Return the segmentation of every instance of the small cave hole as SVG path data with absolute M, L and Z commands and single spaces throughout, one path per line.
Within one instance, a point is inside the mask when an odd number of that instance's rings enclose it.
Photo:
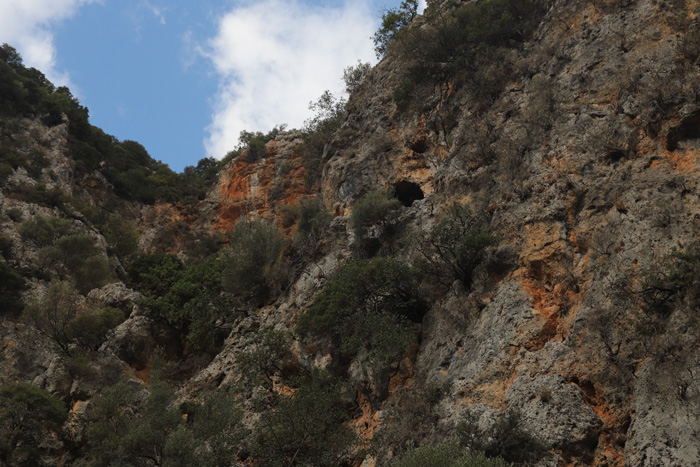
M 419 154 L 423 154 L 427 151 L 429 146 L 427 141 L 423 139 L 419 139 L 410 145 L 410 149 Z
M 665 146 L 667 150 L 674 151 L 678 149 L 679 144 L 686 142 L 690 142 L 693 146 L 697 146 L 697 143 L 700 138 L 700 113 L 694 114 L 682 120 L 680 124 L 674 128 L 670 129 L 666 137 Z
M 616 163 L 625 158 L 625 153 L 623 150 L 619 149 L 610 149 L 612 150 L 608 150 L 604 157 L 605 160 L 610 163 Z
M 394 187 L 394 195 L 403 206 L 410 207 L 414 201 L 424 199 L 424 193 L 418 184 L 403 180 L 405 181 L 398 182 Z

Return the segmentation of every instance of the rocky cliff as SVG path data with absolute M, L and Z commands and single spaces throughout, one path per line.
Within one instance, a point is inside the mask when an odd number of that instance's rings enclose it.
M 316 197 L 335 218 L 306 245 L 285 250 L 287 276 L 282 285 L 229 322 L 226 339 L 207 360 L 198 360 L 169 324 L 154 318 L 134 291 L 115 283 L 87 292 L 82 300 L 121 309 L 127 318 L 100 344 L 91 379 L 72 373 L 47 343 L 22 348 L 22 324 L 8 318 L 3 325 L 3 383 L 26 380 L 64 398 L 79 413 L 104 384 L 116 381 L 122 365 L 128 365 L 147 383 L 150 356 L 158 345 L 190 363 L 180 380 L 180 397 L 186 399 L 209 387 L 223 389 L 249 384 L 243 360 L 263 344 L 254 336 L 259 328 L 293 333 L 283 353 L 268 357 L 280 363 L 268 375 L 270 393 L 285 395 L 295 392 L 283 375 L 323 368 L 349 381 L 343 400 L 351 415 L 347 423 L 366 440 L 380 440 L 378 449 L 345 456 L 348 464 L 386 463 L 404 451 L 405 443 L 432 444 L 450 439 L 465 419 L 485 431 L 506 413 L 518 413 L 520 427 L 543 446 L 533 465 L 682 466 L 700 464 L 700 365 L 696 283 L 699 200 L 698 141 L 700 137 L 700 72 L 694 1 L 581 1 L 559 0 L 547 5 L 532 34 L 480 54 L 477 67 L 453 68 L 449 59 L 428 79 L 408 81 L 416 60 L 395 44 L 350 97 L 341 124 L 324 147 L 319 190 L 304 183 L 303 134 L 286 132 L 267 144 L 264 157 L 250 162 L 241 156 L 225 166 L 206 197 L 195 205 L 120 203 L 126 218 L 139 231 L 141 248 L 154 248 L 164 226 L 173 225 L 170 239 L 227 233 L 243 217 L 274 219 L 291 237 L 297 218 L 284 208 Z M 449 216 L 453 205 L 468 207 L 494 239 L 468 281 L 452 280 L 440 285 L 423 275 L 424 308 L 409 344 L 377 365 L 369 346 L 347 357 L 322 333 L 313 338 L 297 333 L 300 318 L 354 258 L 390 258 L 419 268 L 426 257 L 425 235 Z M 22 132 L 51 143 L 42 150 L 51 162 L 40 175 L 47 186 L 94 203 L 109 186 L 98 171 L 77 183 L 61 143 L 63 126 L 46 129 L 25 119 Z M 357 202 L 380 186 L 400 201 L 382 220 L 365 229 L 372 248 L 367 248 L 351 217 Z M 19 168 L 4 183 L 1 204 L 21 218 L 53 214 L 92 227 L 76 209 L 49 207 L 8 195 L 27 173 Z M 408 29 L 428 37 L 471 2 L 434 2 Z M 12 240 L 12 262 L 28 267 L 38 252 L 19 234 L 19 222 L 3 224 L 3 234 Z M 254 408 L 262 388 L 246 394 L 251 426 L 262 417 Z M 46 289 L 46 278 L 33 278 L 32 293 Z M 182 242 L 173 242 L 166 250 L 180 254 Z M 108 241 L 97 228 L 92 236 L 106 245 Z M 401 432 L 397 417 L 410 427 Z

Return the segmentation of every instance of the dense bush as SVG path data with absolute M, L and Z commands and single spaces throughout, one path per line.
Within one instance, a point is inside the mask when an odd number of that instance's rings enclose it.
M 400 456 L 411 448 L 428 442 L 433 434 L 439 421 L 438 405 L 444 396 L 448 386 L 437 384 L 433 384 L 427 387 L 415 386 L 409 389 L 405 387 L 397 389 L 393 395 L 391 403 L 385 404 L 383 408 L 384 414 L 381 427 L 374 435 L 372 442 L 380 459 L 384 458 L 390 452 L 392 456 Z
M 31 203 L 33 203 L 48 207 L 61 207 L 68 199 L 66 195 L 61 189 L 56 187 L 52 188 L 47 188 L 45 183 L 39 182 L 32 185 L 21 184 L 12 188 L 9 197 Z
M 48 166 L 49 162 L 43 152 L 37 149 L 27 149 L 28 143 L 22 144 L 20 142 L 10 139 L 0 140 L 0 161 L 4 167 L 0 174 L 0 181 L 6 179 L 12 172 L 22 166 L 32 178 L 37 179 L 40 177 L 43 169 Z
M 369 227 L 379 224 L 385 225 L 391 212 L 396 210 L 401 207 L 401 203 L 397 199 L 393 197 L 389 191 L 378 189 L 369 192 L 357 200 L 353 205 L 350 221 L 350 225 L 355 234 L 356 240 L 361 242 L 365 235 Z
M 42 454 L 46 454 L 45 436 L 60 435 L 62 426 L 68 415 L 68 410 L 62 402 L 46 391 L 25 383 L 13 383 L 0 388 L 0 458 L 2 465 L 17 466 L 44 465 L 42 461 Z
M 253 305 L 263 303 L 271 292 L 271 285 L 269 281 L 277 264 L 285 242 L 279 229 L 275 224 L 267 221 L 242 219 L 235 226 L 230 237 L 230 245 L 224 256 L 223 284 L 225 289 L 245 302 Z
M 96 245 L 95 239 L 89 234 L 76 231 L 76 232 L 61 237 L 54 241 L 52 245 L 43 247 L 39 252 L 39 261 L 41 265 L 57 273 L 58 277 L 63 280 L 70 278 L 81 293 L 86 294 L 92 289 L 101 287 L 114 278 L 107 258 L 104 251 Z
M 304 336 L 311 333 L 329 337 L 342 354 L 352 356 L 366 346 L 377 359 L 385 358 L 403 350 L 414 335 L 414 322 L 421 322 L 427 306 L 417 294 L 418 282 L 416 273 L 409 267 L 397 261 L 384 258 L 376 258 L 372 260 L 356 260 L 351 262 L 326 284 L 307 312 L 298 317 L 297 330 Z
M 357 65 L 346 67 L 343 73 L 343 80 L 348 94 L 351 94 L 357 90 L 362 82 L 369 73 L 372 67 L 370 63 L 362 63 L 359 59 Z
M 117 214 L 105 212 L 103 217 L 97 225 L 101 232 L 107 242 L 108 248 L 108 253 L 117 255 L 120 259 L 128 259 L 138 250 L 138 232 L 125 221 Z
M 471 452 L 482 452 L 489 458 L 501 458 L 508 462 L 519 463 L 536 462 L 546 450 L 545 445 L 537 438 L 523 430 L 520 424 L 520 413 L 513 411 L 509 411 L 501 414 L 493 425 L 487 429 L 480 428 L 476 417 L 472 415 L 467 416 L 456 428 L 456 433 L 461 446 L 465 447 Z
M 329 91 L 325 91 L 317 101 L 310 103 L 309 109 L 315 112 L 315 116 L 306 121 L 303 130 L 303 144 L 301 148 L 301 156 L 302 164 L 305 170 L 305 182 L 308 187 L 312 187 L 317 184 L 320 179 L 322 171 L 322 156 L 326 145 L 330 140 L 333 134 L 341 126 L 345 110 L 345 100 L 336 98 Z
M 277 137 L 280 133 L 286 129 L 286 125 L 280 125 L 275 127 L 267 133 L 259 132 L 261 131 L 252 132 L 244 130 L 239 133 L 239 143 L 237 148 L 226 155 L 221 163 L 221 167 L 232 160 L 242 157 L 245 162 L 255 162 L 266 155 L 265 144 Z
M 311 236 L 317 239 L 333 218 L 325 209 L 321 200 L 317 198 L 310 200 L 301 200 L 299 203 L 299 219 L 297 225 L 297 232 L 302 235 Z
M 263 413 L 257 425 L 252 450 L 255 465 L 266 466 L 329 466 L 344 465 L 358 442 L 357 436 L 347 423 L 350 417 L 342 402 L 342 385 L 326 373 L 317 370 L 303 380 L 292 396 L 282 396 L 276 407 Z
M 245 349 L 238 357 L 238 367 L 243 379 L 243 386 L 248 389 L 257 386 L 261 386 L 273 393 L 276 382 L 290 379 L 292 375 L 291 363 L 293 358 L 290 348 L 290 337 L 287 333 L 270 328 L 263 328 L 247 336 Z
M 398 40 L 402 34 L 405 34 L 406 30 L 416 15 L 418 6 L 418 0 L 404 0 L 397 8 L 391 9 L 384 12 L 380 29 L 376 31 L 373 37 L 377 58 L 381 58 L 387 51 L 391 44 Z
M 124 313 L 118 309 L 107 307 L 98 309 L 88 308 L 79 313 L 72 319 L 68 322 L 66 331 L 68 336 L 71 336 L 77 345 L 81 348 L 87 350 L 96 351 L 104 341 L 108 332 L 114 328 L 124 320 Z
M 145 296 L 143 304 L 147 309 L 150 316 L 168 324 L 178 331 L 194 349 L 206 352 L 213 352 L 219 347 L 226 334 L 224 327 L 234 315 L 234 306 L 232 298 L 223 292 L 222 275 L 225 265 L 223 261 L 213 256 L 186 267 L 175 255 L 156 254 L 137 256 L 129 266 L 128 270 L 131 283 Z
M 22 223 L 19 229 L 19 233 L 23 240 L 30 243 L 34 246 L 40 248 L 53 245 L 52 244 L 58 239 L 73 232 L 73 224 L 67 220 L 54 217 L 36 216 Z
M 20 312 L 23 308 L 22 297 L 22 292 L 28 288 L 26 280 L 14 269 L 4 262 L 0 262 L 0 315 L 15 314 Z
M 471 287 L 475 268 L 485 260 L 488 248 L 498 243 L 498 238 L 485 230 L 486 221 L 483 216 L 474 213 L 466 206 L 454 205 L 448 211 L 443 219 L 431 228 L 428 234 L 418 239 L 418 247 L 426 261 L 425 269 L 436 277 L 444 285 L 448 286 L 455 280 L 460 280 L 465 287 Z
M 652 312 L 661 316 L 668 316 L 674 309 L 682 304 L 691 309 L 696 308 L 700 302 L 700 243 L 692 243 L 685 251 L 673 250 L 650 268 L 643 272 L 640 290 L 636 294 L 641 297 L 645 311 Z
M 10 259 L 12 252 L 12 245 L 13 243 L 11 238 L 4 234 L 5 233 L 0 232 L 0 255 L 5 259 Z
M 547 0 L 480 0 L 482 1 L 465 3 L 450 12 L 435 9 L 425 15 L 425 22 L 421 27 L 407 28 L 401 23 L 397 33 L 392 35 L 389 44 L 396 43 L 400 54 L 412 63 L 405 79 L 395 93 L 395 98 L 402 99 L 409 96 L 411 87 L 427 80 L 436 79 L 441 80 L 460 71 L 468 71 L 474 79 L 472 85 L 478 84 L 479 89 L 473 90 L 476 95 L 482 92 L 481 86 L 490 86 L 494 78 L 492 74 L 480 80 L 477 71 L 499 57 L 497 50 L 504 47 L 512 47 L 523 42 L 531 35 L 539 24 L 547 10 Z M 491 89 L 487 94 L 494 94 Z
M 89 308 L 82 304 L 77 291 L 70 283 L 58 281 L 51 283 L 45 296 L 40 299 L 36 299 L 28 303 L 22 315 L 22 320 L 51 341 L 64 356 L 75 355 L 76 347 L 85 350 L 96 350 L 104 340 L 108 332 L 123 321 L 124 317 L 121 311 L 111 308 L 97 309 Z
M 206 393 L 196 402 L 182 404 L 179 409 L 175 404 L 177 397 L 176 391 L 167 384 L 155 370 L 149 383 L 148 393 L 144 394 L 136 382 L 124 379 L 116 385 L 105 389 L 93 399 L 86 414 L 86 444 L 84 454 L 77 464 L 81 466 L 104 465 L 133 465 L 204 466 L 236 465 L 236 456 L 247 433 L 241 424 L 241 413 L 235 400 L 226 394 L 218 392 Z
M 408 451 L 398 459 L 392 463 L 392 467 L 423 467 L 427 466 L 436 467 L 508 467 L 512 465 L 500 458 L 488 458 L 482 452 L 468 453 L 455 442 L 447 442 L 435 445 L 425 445 Z

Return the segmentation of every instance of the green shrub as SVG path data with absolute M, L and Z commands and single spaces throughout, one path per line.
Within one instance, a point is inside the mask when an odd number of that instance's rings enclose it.
M 12 249 L 12 245 L 13 243 L 11 238 L 4 234 L 5 233 L 0 232 L 0 254 L 4 259 L 8 259 L 11 257 Z
M 485 230 L 485 221 L 484 216 L 473 214 L 467 206 L 453 205 L 448 211 L 444 219 L 433 226 L 428 234 L 419 240 L 419 248 L 426 262 L 426 269 L 445 285 L 449 286 L 453 280 L 459 280 L 467 288 L 471 287 L 475 268 L 484 261 L 489 247 L 496 245 L 499 239 Z
M 497 75 L 504 74 L 495 80 L 493 72 L 482 74 L 480 70 L 503 64 L 500 49 L 516 47 L 531 36 L 548 10 L 548 0 L 481 0 L 477 2 L 463 2 L 460 6 L 449 12 L 439 9 L 429 10 L 424 16 L 424 24 L 415 28 L 407 28 L 404 20 L 397 23 L 400 27 L 390 37 L 389 44 L 395 43 L 398 51 L 410 64 L 404 79 L 394 91 L 394 99 L 398 104 L 409 97 L 415 86 L 425 82 L 443 81 L 460 73 L 465 73 L 460 77 L 467 80 L 476 101 L 487 101 L 500 93 L 504 83 L 510 75 L 499 68 Z
M 61 237 L 54 241 L 53 245 L 42 248 L 39 252 L 40 263 L 56 271 L 61 279 L 72 278 L 75 285 L 81 293 L 86 294 L 92 289 L 101 287 L 110 281 L 113 277 L 111 269 L 103 250 L 98 247 L 95 240 L 91 235 L 84 233 L 73 233 Z
M 385 11 L 382 17 L 382 23 L 380 29 L 376 31 L 372 39 L 375 46 L 375 53 L 379 59 L 386 53 L 391 44 L 398 40 L 410 25 L 417 13 L 418 4 L 418 0 L 404 0 L 399 7 Z
M 25 383 L 11 383 L 0 388 L 0 459 L 3 465 L 16 466 L 43 465 L 41 456 L 47 454 L 46 444 L 42 442 L 48 433 L 60 435 L 62 426 L 68 415 L 68 411 L 63 403 L 46 391 Z
M 44 336 L 51 340 L 63 354 L 68 355 L 72 352 L 70 348 L 74 337 L 68 333 L 69 322 L 78 314 L 80 308 L 78 294 L 71 283 L 61 281 L 51 283 L 45 296 L 40 299 L 34 299 L 26 305 L 22 317 L 22 321 L 31 326 Z
M 38 182 L 32 185 L 28 185 L 24 184 L 14 187 L 11 194 L 13 198 L 47 207 L 61 207 L 67 200 L 65 193 L 57 187 L 47 189 L 46 184 L 42 182 Z
M 52 341 L 63 355 L 68 357 L 76 355 L 76 347 L 85 350 L 96 350 L 102 344 L 108 332 L 124 320 L 122 312 L 113 308 L 92 309 L 82 305 L 77 290 L 69 282 L 55 281 L 50 284 L 45 296 L 40 299 L 36 299 L 27 304 L 22 315 L 22 320 Z
M 343 80 L 348 94 L 351 94 L 357 90 L 362 82 L 372 69 L 371 63 L 362 63 L 359 59 L 357 65 L 346 67 L 343 73 Z
M 175 255 L 159 253 L 155 254 L 141 254 L 137 256 L 131 261 L 127 267 L 127 271 L 130 283 L 132 287 L 137 289 L 146 295 L 157 297 L 165 295 L 171 288 L 181 275 L 184 265 Z
M 18 313 L 23 309 L 22 296 L 22 292 L 29 287 L 25 279 L 5 262 L 0 262 L 0 315 L 10 315 Z
M 108 245 L 108 251 L 116 255 L 122 259 L 128 259 L 138 250 L 138 233 L 129 224 L 124 221 L 122 217 L 116 214 L 108 214 L 100 226 L 101 231 Z
M 236 465 L 236 456 L 247 433 L 241 423 L 241 412 L 236 401 L 232 397 L 220 392 L 205 393 L 198 401 L 182 404 L 179 409 L 175 404 L 177 394 L 174 389 L 164 382 L 158 371 L 152 371 L 147 394 L 143 393 L 137 383 L 124 379 L 115 385 L 104 389 L 92 401 L 85 416 L 85 426 L 86 444 L 83 457 L 75 464 L 81 466 L 106 465 L 152 465 L 213 467 L 223 465 Z
M 5 214 L 14 222 L 21 222 L 22 220 L 22 213 L 20 209 L 16 208 L 12 208 L 7 210 Z
M 227 333 L 225 326 L 230 320 L 234 312 L 232 298 L 223 293 L 222 281 L 223 261 L 213 256 L 186 267 L 173 255 L 140 255 L 129 267 L 129 275 L 135 287 L 146 296 L 142 304 L 147 308 L 149 316 L 168 324 L 178 331 L 196 351 L 213 352 L 219 347 Z
M 456 431 L 460 444 L 471 452 L 483 452 L 489 458 L 501 458 L 508 462 L 517 463 L 525 463 L 536 462 L 546 450 L 545 446 L 540 440 L 523 430 L 520 425 L 520 413 L 513 411 L 502 413 L 493 425 L 485 430 L 479 428 L 478 421 L 475 416 L 470 415 L 457 426 Z
M 68 322 L 66 333 L 73 337 L 74 341 L 83 349 L 96 351 L 104 341 L 108 332 L 124 321 L 124 315 L 122 311 L 118 309 L 108 307 L 99 309 L 87 309 L 78 314 Z
M 316 198 L 311 200 L 301 200 L 299 203 L 299 219 L 297 225 L 297 232 L 303 235 L 309 235 L 317 238 L 328 225 L 333 218 L 324 208 L 320 199 Z
M 310 104 L 309 109 L 315 112 L 315 116 L 306 121 L 303 130 L 303 144 L 300 150 L 301 154 L 301 161 L 305 171 L 305 182 L 308 188 L 316 185 L 320 179 L 322 172 L 322 158 L 325 147 L 334 133 L 342 124 L 346 103 L 344 99 L 339 99 L 326 90 L 317 101 Z
M 668 316 L 678 305 L 685 304 L 690 309 L 695 309 L 700 302 L 700 243 L 694 242 L 684 251 L 674 249 L 659 261 L 642 273 L 641 287 L 636 294 L 641 297 L 644 310 L 662 316 Z
M 288 380 L 291 376 L 290 362 L 294 359 L 290 349 L 290 337 L 287 333 L 270 328 L 261 328 L 248 337 L 244 350 L 238 358 L 238 368 L 243 378 L 245 388 L 252 388 L 256 386 L 262 386 L 268 390 L 273 391 L 275 382 L 279 380 Z
M 20 226 L 19 231 L 20 235 L 24 241 L 30 242 L 34 246 L 39 248 L 53 245 L 56 240 L 73 232 L 73 224 L 67 220 L 54 217 L 36 216 L 26 221 Z
M 357 239 L 363 239 L 366 233 L 368 227 L 379 224 L 385 224 L 391 212 L 397 210 L 401 205 L 399 201 L 393 197 L 389 191 L 385 190 L 374 190 L 369 192 L 359 199 L 353 204 L 350 223 Z
M 14 170 L 12 166 L 6 162 L 0 162 L 0 184 L 3 184 L 14 172 Z
M 383 408 L 384 415 L 381 428 L 374 435 L 372 442 L 380 459 L 384 458 L 389 452 L 394 456 L 400 456 L 411 448 L 428 441 L 435 431 L 440 418 L 438 414 L 437 407 L 442 398 L 445 387 L 436 384 L 428 388 L 418 386 L 410 389 L 404 387 L 399 389 L 393 394 L 392 401 Z
M 383 258 L 352 261 L 339 272 L 337 276 L 328 282 L 307 312 L 298 317 L 297 330 L 304 336 L 310 333 L 330 337 L 343 355 L 354 356 L 362 347 L 367 347 L 375 358 L 382 359 L 402 351 L 415 334 L 412 322 L 421 322 L 427 306 L 417 294 L 418 283 L 416 274 L 411 268 L 397 261 Z
M 270 278 L 276 266 L 283 247 L 285 243 L 279 228 L 273 223 L 262 220 L 252 220 L 242 219 L 236 225 L 231 234 L 229 248 L 225 251 L 224 260 L 223 283 L 225 289 L 245 302 L 255 305 L 265 301 L 271 290 Z
M 342 402 L 342 386 L 328 374 L 316 369 L 310 376 L 304 379 L 292 396 L 282 396 L 276 407 L 263 413 L 257 426 L 252 446 L 252 453 L 255 465 L 275 467 L 292 465 L 327 466 L 344 465 L 358 442 L 357 436 L 347 423 L 350 417 Z
M 281 125 L 274 128 L 266 134 L 259 131 L 255 132 L 251 132 L 243 130 L 239 136 L 239 150 L 241 154 L 246 162 L 254 162 L 266 156 L 266 151 L 265 147 L 266 143 L 277 137 L 286 127 L 285 125 Z
M 507 467 L 512 465 L 500 458 L 487 458 L 482 452 L 468 453 L 455 442 L 446 442 L 435 445 L 427 445 L 412 449 L 408 451 L 396 461 L 392 462 L 392 467 L 423 467 L 427 466 L 436 467 Z

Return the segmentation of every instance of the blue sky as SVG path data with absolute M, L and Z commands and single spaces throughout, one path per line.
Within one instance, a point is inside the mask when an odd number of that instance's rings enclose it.
M 300 127 L 310 115 L 307 104 L 328 89 L 337 94 L 342 92 L 342 70 L 358 60 L 376 62 L 370 37 L 378 26 L 383 9 L 397 7 L 401 0 L 263 0 L 255 1 L 199 0 L 0 0 L 0 43 L 7 42 L 18 49 L 27 65 L 39 68 L 57 85 L 67 85 L 90 111 L 91 123 L 122 140 L 131 139 L 142 143 L 151 155 L 178 171 L 206 156 L 221 157 L 234 148 L 241 129 L 266 131 L 278 124 Z

